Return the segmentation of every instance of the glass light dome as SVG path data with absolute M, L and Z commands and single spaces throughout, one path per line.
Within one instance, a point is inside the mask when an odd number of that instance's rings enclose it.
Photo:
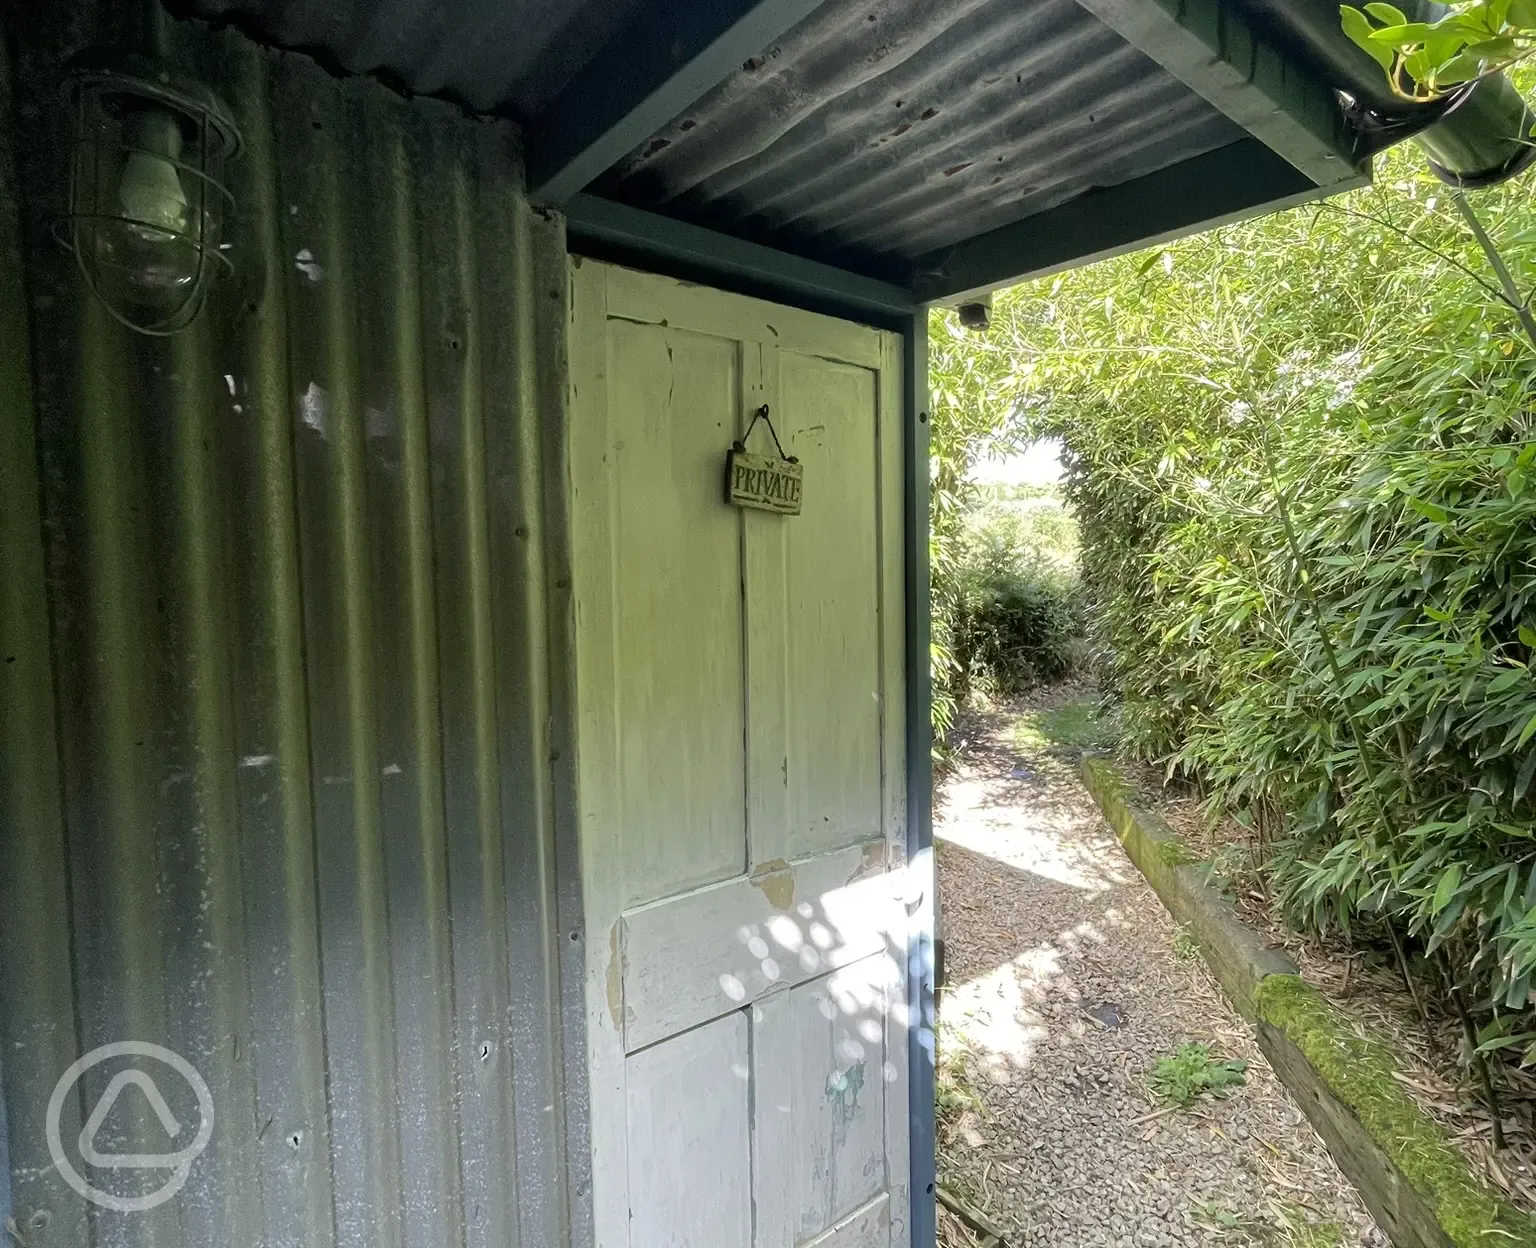
M 233 268 L 220 243 L 221 231 L 235 204 L 222 179 L 225 161 L 239 151 L 240 136 L 221 100 L 204 86 L 177 82 L 152 58 L 137 56 L 117 60 L 78 62 L 68 75 L 66 88 L 75 118 L 69 209 L 61 231 L 92 291 L 118 320 L 140 332 L 161 336 L 182 330 L 196 318 L 214 277 Z

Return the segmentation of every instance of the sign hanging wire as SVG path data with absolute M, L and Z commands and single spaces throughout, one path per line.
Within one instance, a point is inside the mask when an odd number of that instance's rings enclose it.
M 790 463 L 798 463 L 797 457 L 786 455 L 769 415 L 769 405 L 763 404 L 756 410 L 746 431 L 736 445 L 738 449 L 745 451 L 747 440 L 760 419 L 767 425 L 780 459 Z

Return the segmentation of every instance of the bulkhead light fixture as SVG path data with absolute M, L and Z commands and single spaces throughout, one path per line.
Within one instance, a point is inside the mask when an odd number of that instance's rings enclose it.
M 135 53 L 112 58 L 87 54 L 73 63 L 66 77 L 66 97 L 73 114 L 73 140 L 67 217 L 59 224 L 60 240 L 71 249 L 89 288 L 118 321 L 145 335 L 169 335 L 194 322 L 215 277 L 233 268 L 220 243 L 221 229 L 236 205 L 222 179 L 225 163 L 239 152 L 242 139 L 219 96 L 201 84 L 176 79 L 158 57 Z

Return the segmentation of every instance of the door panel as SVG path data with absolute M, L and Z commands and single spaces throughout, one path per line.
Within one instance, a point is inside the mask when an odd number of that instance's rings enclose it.
M 751 1241 L 751 1193 L 748 1088 L 748 1028 L 744 1014 L 737 1012 L 630 1057 L 627 1066 L 631 1242 L 690 1248 L 749 1248 Z M 680 1151 L 690 1159 L 685 1174 L 674 1164 Z
M 893 1232 L 889 1194 L 884 1193 L 819 1236 L 806 1242 L 801 1248 L 882 1248 L 891 1240 Z
M 888 885 L 884 842 L 870 842 L 749 876 L 744 876 L 627 912 L 622 920 L 624 1036 L 628 1052 L 779 991 L 886 949 L 886 934 L 898 920 Z
M 570 454 L 583 899 L 586 921 L 594 1224 L 602 1248 L 751 1244 L 753 1248 L 902 1248 L 907 1242 L 906 1059 L 901 567 L 898 349 L 890 334 L 590 262 L 574 264 Z M 785 450 L 805 465 L 804 513 L 794 518 L 739 510 L 723 501 L 724 454 L 764 403 Z M 769 454 L 773 442 L 761 425 L 749 449 Z
M 606 450 L 613 462 L 611 570 L 615 600 L 624 605 L 613 634 L 616 670 L 623 674 L 613 693 L 620 732 L 623 834 L 618 843 L 630 904 L 742 873 L 744 863 L 743 711 L 740 586 L 737 577 L 697 575 L 700 568 L 727 569 L 737 564 L 739 539 L 731 526 L 718 523 L 721 466 L 715 450 L 729 435 L 740 393 L 740 346 L 734 341 L 614 320 L 608 333 L 612 376 L 625 378 L 624 420 Z M 677 644 L 692 637 L 705 644 Z
M 790 1174 L 796 1213 L 796 1243 L 815 1236 L 865 1204 L 884 1189 L 884 1093 L 891 1071 L 884 1058 L 884 1022 L 888 1007 L 890 960 L 878 955 L 798 987 L 789 994 L 794 1098 L 792 1105 L 793 1161 Z
M 790 614 L 788 658 L 789 722 L 788 740 L 789 854 L 795 858 L 880 836 L 881 654 L 878 611 L 872 609 L 879 589 L 878 490 L 875 413 L 877 372 L 818 357 L 785 351 L 779 354 L 779 401 L 787 453 L 829 470 L 806 491 L 802 517 L 782 529 L 788 546 L 786 600 Z

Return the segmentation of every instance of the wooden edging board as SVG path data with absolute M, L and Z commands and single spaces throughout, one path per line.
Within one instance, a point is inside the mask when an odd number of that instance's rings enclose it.
M 1209 967 L 1236 1009 L 1254 1026 L 1260 1048 L 1395 1248 L 1468 1248 L 1498 1244 L 1536 1248 L 1536 1220 L 1514 1208 L 1484 1183 L 1443 1129 L 1408 1096 L 1395 1076 L 1404 1064 L 1392 1043 L 1331 1004 L 1303 979 L 1289 955 L 1268 946 L 1210 883 L 1207 865 L 1160 817 L 1137 804 L 1134 789 L 1109 759 L 1088 754 L 1081 762 L 1081 777 L 1132 860 L 1176 920 L 1188 927 Z

